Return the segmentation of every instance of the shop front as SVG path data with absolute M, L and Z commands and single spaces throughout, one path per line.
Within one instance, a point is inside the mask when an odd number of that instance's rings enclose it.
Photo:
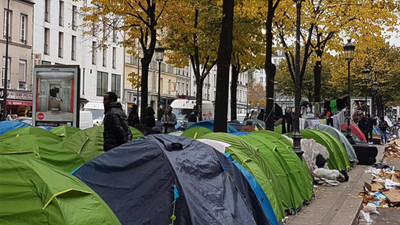
M 11 115 L 12 116 L 22 116 L 31 117 L 32 115 L 32 103 L 33 95 L 31 91 L 17 90 L 7 90 L 7 96 L 6 100 L 7 108 L 7 113 Z M 4 100 L 4 92 L 2 88 L 0 91 L 0 97 L 2 104 Z

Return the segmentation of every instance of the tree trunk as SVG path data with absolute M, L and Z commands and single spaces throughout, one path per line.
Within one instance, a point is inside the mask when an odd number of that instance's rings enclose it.
M 230 104 L 231 110 L 231 121 L 237 119 L 237 84 L 240 70 L 240 66 L 239 61 L 237 66 L 233 65 L 232 64 L 231 72 L 232 76 L 231 83 L 231 105 Z
M 273 113 L 274 105 L 274 87 L 275 69 L 276 71 L 275 65 L 272 64 L 272 47 L 273 41 L 272 26 L 274 14 L 273 4 L 273 0 L 268 0 L 268 11 L 266 23 L 266 57 L 265 61 L 266 81 L 266 110 L 264 116 L 264 120 L 266 124 L 266 129 L 273 131 L 274 129 L 274 111 Z
M 220 42 L 218 51 L 217 70 L 217 78 L 216 107 L 215 111 L 214 130 L 216 132 L 227 132 L 227 113 L 229 82 L 229 68 L 230 64 L 233 45 L 232 46 L 233 34 L 233 24 L 234 4 L 234 0 L 223 0 L 223 14 L 222 27 L 220 35 Z
M 141 59 L 142 64 L 141 91 L 140 114 L 141 123 L 144 123 L 145 115 L 145 111 L 147 106 L 148 98 L 148 79 L 149 65 L 151 61 L 151 57 L 150 60 L 145 55 L 145 57 Z
M 202 90 L 203 84 L 203 80 L 199 79 L 197 79 L 196 82 L 196 104 L 199 108 L 200 115 L 202 115 L 202 100 L 203 88 Z
M 321 80 L 322 64 L 322 56 L 323 52 L 321 50 L 317 50 L 316 53 L 317 55 L 321 60 L 317 60 L 315 63 L 313 70 L 314 70 L 314 102 L 320 102 L 321 100 Z M 310 101 L 312 100 L 310 99 L 309 99 Z

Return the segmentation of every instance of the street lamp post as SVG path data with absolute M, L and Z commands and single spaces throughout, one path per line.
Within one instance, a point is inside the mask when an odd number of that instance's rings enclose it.
M 276 81 L 274 81 L 274 104 L 273 108 L 274 110 L 273 111 L 274 115 L 273 115 L 275 118 L 275 114 L 276 110 L 275 105 L 277 101 L 276 94 L 278 87 L 278 82 Z
M 375 106 L 376 96 L 377 89 L 378 91 L 379 83 L 376 81 L 374 81 L 372 85 L 373 97 L 371 104 L 372 106 L 372 115 L 375 115 L 376 110 Z
M 365 83 L 365 108 L 366 106 L 365 110 L 367 111 L 365 111 L 366 117 L 369 111 L 368 108 L 368 83 L 370 79 L 370 69 L 368 68 L 364 68 L 363 71 L 363 76 Z
M 348 107 L 347 105 L 348 109 L 347 128 L 347 134 L 346 136 L 349 140 L 351 137 L 351 124 L 350 126 L 351 114 L 350 109 L 351 103 L 350 84 L 350 64 L 353 58 L 354 58 L 354 54 L 355 46 L 351 43 L 351 39 L 348 39 L 348 43 L 344 46 L 344 51 L 346 59 L 348 62 Z
M 161 83 L 161 62 L 162 62 L 164 57 L 164 53 L 165 49 L 160 45 L 159 45 L 155 47 L 155 58 L 158 63 L 159 70 L 158 73 L 158 89 L 157 106 L 157 114 L 161 103 L 160 91 Z M 158 114 L 157 115 L 158 117 Z

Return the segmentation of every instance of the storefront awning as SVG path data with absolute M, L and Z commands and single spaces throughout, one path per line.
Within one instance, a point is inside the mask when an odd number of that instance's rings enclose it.
M 32 106 L 32 101 L 28 101 L 16 100 L 7 100 L 7 105 L 15 105 L 19 106 L 17 105 L 26 106 Z

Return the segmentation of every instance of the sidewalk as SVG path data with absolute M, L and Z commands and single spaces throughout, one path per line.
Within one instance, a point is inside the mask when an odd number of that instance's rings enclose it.
M 307 225 L 311 224 L 324 225 L 350 225 L 357 224 L 359 212 L 363 199 L 359 196 L 359 192 L 363 191 L 364 182 L 368 182 L 372 180 L 372 175 L 363 173 L 371 166 L 357 165 L 349 172 L 349 181 L 341 184 L 338 186 L 329 187 L 323 186 L 316 186 L 315 191 L 315 198 L 313 198 L 308 206 L 304 206 L 296 215 L 291 215 L 286 223 L 288 225 Z M 377 163 L 382 159 L 382 154 L 384 150 L 384 145 L 376 145 L 378 150 Z

